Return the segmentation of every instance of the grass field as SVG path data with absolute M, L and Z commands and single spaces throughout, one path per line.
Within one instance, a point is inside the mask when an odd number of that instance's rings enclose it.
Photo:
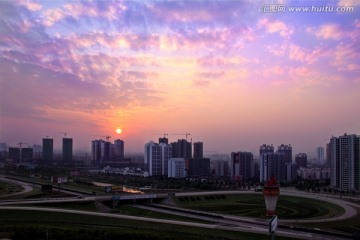
M 178 206 L 188 208 L 204 211 L 243 216 L 266 218 L 265 213 L 266 209 L 263 196 L 259 194 L 240 194 L 236 195 L 214 195 L 191 197 L 181 197 L 173 198 Z M 283 195 L 279 197 L 277 205 L 277 213 L 279 218 L 286 219 L 324 218 L 342 215 L 344 213 L 344 209 L 337 205 L 327 202 L 313 199 Z
M 46 235 L 52 239 L 132 239 L 168 239 L 181 240 L 185 239 L 190 240 L 217 239 L 227 240 L 244 239 L 244 240 L 251 239 L 267 239 L 266 235 L 227 231 L 215 229 L 212 230 L 201 228 L 178 226 L 167 224 L 149 223 L 145 222 L 102 217 L 79 215 L 63 213 L 51 213 L 31 211 L 0 210 L 1 217 L 0 222 L 2 226 L 0 230 L 0 238 L 9 237 L 15 240 L 22 239 L 32 240 L 33 239 L 46 239 Z M 285 240 L 290 238 L 277 237 L 278 240 Z
M 12 239 L 33 239 L 19 234 L 32 231 L 41 234 L 49 234 L 43 231 L 48 231 L 59 239 L 64 231 L 82 236 L 89 234 L 104 239 L 104 235 L 125 237 L 135 233 L 146 239 L 185 239 L 179 236 L 179 231 L 188 239 L 264 239 L 264 235 L 256 235 L 216 230 L 211 231 L 211 237 L 205 234 L 209 234 L 209 230 L 197 228 L 180 227 L 176 226 L 176 233 L 173 225 L 155 224 L 115 219 L 66 214 L 56 214 L 14 211 L 15 214 L 8 211 L 0 211 L 0 225 L 7 227 L 0 229 L 0 239 L 5 238 L 10 234 Z M 181 207 L 225 214 L 252 217 L 266 218 L 264 198 L 261 194 L 239 194 L 237 195 L 208 195 L 192 197 L 173 197 L 174 202 Z M 344 214 L 344 209 L 337 205 L 323 201 L 305 198 L 281 195 L 277 205 L 277 212 L 280 219 L 316 219 L 327 218 Z M 108 212 L 146 217 L 206 223 L 209 222 L 135 208 L 127 204 L 120 205 L 113 209 L 110 203 Z M 352 219 L 339 222 L 321 223 L 316 223 L 316 227 L 323 229 L 333 229 L 351 233 L 360 231 L 360 214 Z M 94 203 L 77 203 L 43 204 L 40 206 L 91 211 L 103 211 Z M 44 194 L 36 188 L 31 192 L 15 197 L 25 199 L 43 197 L 51 197 L 48 193 Z M 102 187 L 89 186 L 71 183 L 67 185 L 80 190 L 100 191 Z M 55 192 L 50 194 L 54 197 L 62 197 L 63 193 Z M 8 188 L 0 182 L 0 190 Z M 300 224 L 303 226 L 314 227 L 314 224 Z M 70 239 L 89 239 L 88 238 L 75 238 Z M 34 239 L 44 239 L 42 236 Z M 9 219 L 6 223 L 3 219 Z M 113 229 L 121 229 L 121 231 Z
M 11 183 L 0 182 L 0 196 L 3 195 L 15 193 L 23 191 L 23 187 L 19 185 Z
M 339 221 L 330 222 L 316 223 L 316 227 L 322 229 L 327 229 L 339 231 L 352 234 L 355 233 L 360 233 L 360 209 L 357 209 L 357 215 L 351 218 Z M 310 227 L 314 227 L 314 223 L 302 223 L 301 225 L 303 226 Z
M 120 204 L 114 208 L 109 207 L 107 212 L 116 214 L 120 214 L 134 216 L 154 218 L 175 220 L 193 222 L 206 223 L 210 223 L 209 221 L 201 220 L 180 216 L 170 214 L 162 213 L 154 211 L 138 208 L 128 204 Z M 99 212 L 103 212 L 103 208 L 98 208 L 101 203 L 87 202 L 70 202 L 68 203 L 49 203 L 33 204 L 30 206 L 41 207 L 57 208 L 64 209 L 77 210 L 90 211 Z M 111 205 L 111 202 L 106 205 Z

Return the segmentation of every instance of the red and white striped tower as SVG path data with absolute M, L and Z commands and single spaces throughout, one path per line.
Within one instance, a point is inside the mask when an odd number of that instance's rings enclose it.
M 280 195 L 280 191 L 279 186 L 276 181 L 275 177 L 271 177 L 271 179 L 266 182 L 263 189 L 263 194 L 265 199 L 266 207 L 266 214 L 267 216 L 271 216 L 275 215 L 276 206 L 279 195 Z

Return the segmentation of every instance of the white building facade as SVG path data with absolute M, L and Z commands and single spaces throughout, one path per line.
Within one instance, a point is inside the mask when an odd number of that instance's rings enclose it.
M 171 178 L 185 178 L 186 176 L 185 164 L 185 160 L 182 158 L 170 158 L 168 162 L 168 177 Z
M 149 173 L 149 176 L 159 176 L 163 175 L 167 176 L 168 166 L 168 162 L 171 157 L 172 150 L 171 145 L 164 143 L 159 144 L 152 141 L 145 144 L 145 154 L 144 161 L 146 168 Z

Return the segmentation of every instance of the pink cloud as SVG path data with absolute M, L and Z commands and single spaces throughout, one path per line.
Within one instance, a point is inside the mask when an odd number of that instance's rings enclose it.
M 314 48 L 316 49 L 311 49 L 294 44 L 291 44 L 285 43 L 281 45 L 278 44 L 268 45 L 267 44 L 266 49 L 267 51 L 278 57 L 287 57 L 291 60 L 293 60 L 304 63 L 311 64 L 319 60 L 319 59 L 329 55 L 329 52 L 322 48 L 323 47 Z
M 360 65 L 358 64 L 349 64 L 347 67 L 348 70 L 351 71 L 360 70 Z
M 358 19 L 356 19 L 353 24 L 354 25 L 354 29 L 353 30 L 349 32 L 349 35 L 348 33 L 350 39 L 354 42 L 358 42 L 360 38 L 360 20 Z
M 128 8 L 119 1 L 114 2 L 116 3 L 106 2 L 102 3 L 107 7 L 101 10 L 95 4 L 91 2 L 87 2 L 82 4 L 74 3 L 65 4 L 62 8 L 50 9 L 46 10 L 43 16 L 43 21 L 44 25 L 49 27 L 67 17 L 72 17 L 77 19 L 81 16 L 91 17 L 98 18 L 102 17 L 111 20 L 118 19 L 119 15 L 121 15 L 121 12 L 125 11 Z
M 177 33 L 169 33 L 159 34 L 155 33 L 151 34 L 121 33 L 112 33 L 112 34 L 96 32 L 78 35 L 73 35 L 62 38 L 75 48 L 79 48 L 88 49 L 99 45 L 109 49 L 109 50 L 125 48 L 137 51 L 147 49 L 158 49 L 166 51 L 198 51 L 202 49 L 212 50 L 227 49 L 230 41 L 237 42 L 234 46 L 234 49 L 240 49 L 243 42 L 252 41 L 254 40 L 253 33 L 249 30 L 245 29 L 243 34 L 240 33 L 240 37 L 237 36 L 239 32 L 233 29 L 219 28 L 213 30 L 206 28 L 199 28 L 196 33 L 181 34 Z
M 230 20 L 235 19 L 241 21 L 242 17 L 246 14 L 246 9 L 251 5 L 244 1 L 212 1 L 208 2 L 198 1 L 184 1 L 186 2 L 178 1 L 166 1 L 162 2 L 160 1 L 158 2 L 152 2 L 147 5 L 149 11 L 148 14 L 158 21 L 162 23 L 171 24 L 186 23 L 190 23 L 195 26 L 199 23 L 212 22 L 216 22 L 221 24 L 230 22 Z
M 219 67 L 223 66 L 222 67 L 228 66 L 226 67 L 235 66 L 236 66 L 250 62 L 250 60 L 244 57 L 219 57 L 209 56 L 207 57 L 202 57 L 197 59 L 197 61 L 200 66 L 207 67 L 211 67 L 215 66 Z
M 43 20 L 42 20 L 44 25 L 48 27 L 51 26 L 57 22 L 62 19 L 66 16 L 66 12 L 65 14 L 62 9 L 49 9 L 45 11 L 43 17 L 42 15 Z
M 279 35 L 283 37 L 287 37 L 293 34 L 294 32 L 294 30 L 283 22 L 278 20 L 273 21 L 266 18 L 260 19 L 257 25 L 261 28 L 265 28 L 268 33 L 279 33 Z
M 356 66 L 358 65 L 353 62 L 358 62 L 359 56 L 360 58 L 360 54 L 357 50 L 356 51 L 357 47 L 351 44 L 340 44 L 333 50 L 334 54 L 334 60 L 330 63 L 334 66 L 338 68 L 338 70 L 345 71 L 345 70 L 354 71 L 359 69 Z
M 42 9 L 42 5 L 39 4 L 29 0 L 17 0 L 16 2 L 18 5 L 26 7 L 28 10 L 33 11 L 38 11 Z
M 341 29 L 340 25 L 336 24 L 326 24 L 316 28 L 308 28 L 307 31 L 315 35 L 317 38 L 322 39 L 331 39 L 338 40 L 344 37 L 344 33 Z
M 359 19 L 355 19 L 354 24 L 355 28 L 360 28 L 360 20 Z
M 284 56 L 286 54 L 287 46 L 288 45 L 281 45 L 275 44 L 273 45 L 268 45 L 265 47 L 267 51 L 275 55 L 276 56 Z
M 338 4 L 338 6 L 349 7 L 354 7 L 360 5 L 360 2 L 357 0 L 340 0 Z
M 199 87 L 208 87 L 210 85 L 210 81 L 208 80 L 194 80 L 193 83 L 194 86 Z
M 165 15 L 163 9 L 160 9 L 155 7 L 150 9 L 154 12 L 154 14 L 168 22 L 172 21 L 181 22 L 205 21 L 209 21 L 212 19 L 212 15 L 208 11 L 199 9 L 186 9 L 186 11 L 183 11 L 185 10 L 180 8 L 176 9 L 172 9 L 171 14 L 168 14 L 168 11 Z
M 311 74 L 311 70 L 309 68 L 305 67 L 297 67 L 293 68 L 290 68 L 289 71 L 289 75 L 293 77 L 307 77 Z
M 255 73 L 260 75 L 261 77 L 262 78 L 271 80 L 273 84 L 278 81 L 282 82 L 284 80 L 279 80 L 279 77 L 285 77 L 288 70 L 288 67 L 286 66 L 275 65 L 273 66 L 256 69 Z M 276 80 L 273 80 L 274 79 Z
M 354 28 L 351 29 L 353 30 L 346 30 L 341 27 L 341 25 L 337 24 L 325 24 L 318 27 L 311 27 L 307 28 L 307 32 L 312 34 L 316 36 L 319 39 L 321 39 L 330 40 L 328 39 L 335 40 L 349 39 L 353 41 L 353 42 L 357 42 L 360 36 L 360 21 L 356 18 L 353 23 Z

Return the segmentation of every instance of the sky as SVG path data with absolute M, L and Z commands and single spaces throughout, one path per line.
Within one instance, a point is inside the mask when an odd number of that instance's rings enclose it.
M 18 143 L 41 144 L 44 137 L 54 138 L 54 147 L 60 149 L 64 133 L 73 138 L 75 150 L 90 151 L 91 140 L 112 136 L 110 140 L 121 139 L 125 141 L 125 153 L 143 152 L 145 143 L 167 134 L 170 141 L 185 138 L 185 133 L 189 133 L 188 140 L 204 142 L 204 153 L 229 153 L 235 151 L 251 151 L 256 154 L 261 144 L 292 144 L 294 154 L 301 152 L 313 153 L 318 146 L 325 146 L 332 135 L 360 134 L 360 1 L 350 0 L 329 1 L 243 0 L 134 1 L 104 0 L 96 1 L 0 0 L 0 141 L 15 147 Z M 121 135 L 114 132 L 118 128 L 122 129 Z

